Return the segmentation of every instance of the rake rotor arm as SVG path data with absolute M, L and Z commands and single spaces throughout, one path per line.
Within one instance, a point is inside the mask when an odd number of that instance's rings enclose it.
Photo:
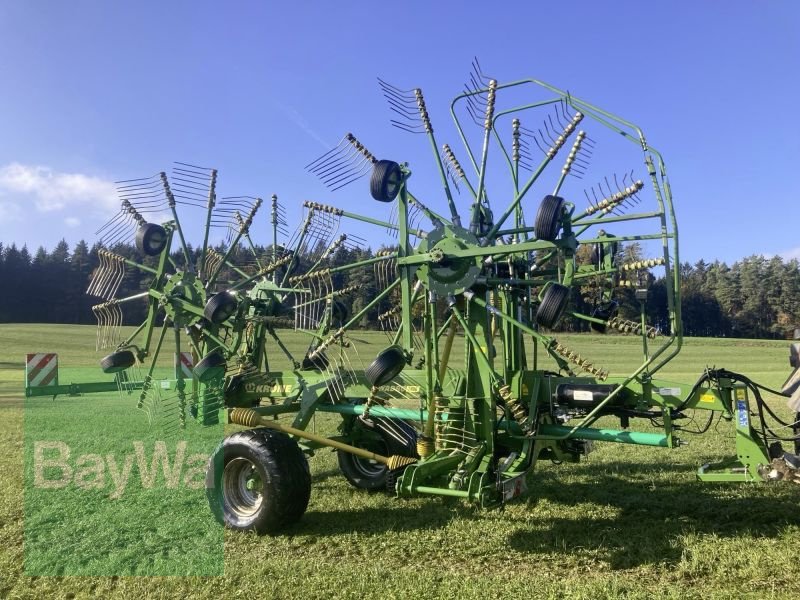
M 314 359 L 326 348 L 341 338 L 348 329 L 359 323 L 364 316 L 376 305 L 390 294 L 394 289 L 400 285 L 399 279 L 392 283 L 365 306 L 345 324 L 327 338 L 319 345 L 315 349 L 309 356 L 309 359 Z
M 461 227 L 461 219 L 454 201 L 449 185 L 442 160 L 438 150 L 437 145 L 432 128 L 428 134 L 431 145 L 447 201 L 450 214 L 450 220 L 452 224 Z M 413 197 L 410 197 L 413 202 Z
M 422 282 L 418 280 L 415 286 L 412 294 L 410 303 L 413 308 L 422 297 L 423 286 L 422 288 Z M 404 323 L 401 321 L 393 337 L 392 342 L 393 345 L 400 343 L 404 328 Z
M 262 199 L 257 198 L 253 207 L 245 220 L 241 224 L 234 239 L 229 246 L 221 261 L 209 278 L 206 286 L 207 290 L 212 288 L 222 268 L 223 264 L 227 263 L 230 256 L 237 246 L 243 235 L 247 233 L 254 217 L 262 203 Z
M 274 272 L 279 268 L 291 262 L 291 256 L 287 256 L 267 265 L 255 274 L 250 276 L 245 275 L 245 279 L 236 283 L 229 289 L 232 291 L 238 290 L 255 281 L 260 278 L 265 277 L 269 274 Z M 286 288 L 277 288 L 277 291 L 282 291 Z
M 205 275 L 205 270 L 209 235 L 213 213 L 216 202 L 216 184 L 217 170 L 211 170 L 209 185 L 209 189 L 206 206 L 206 215 L 203 244 L 199 261 L 199 270 L 201 275 Z
M 390 230 L 399 231 L 399 226 L 390 222 L 377 219 L 342 210 L 336 207 L 325 205 L 310 201 L 305 201 L 303 207 L 312 208 L 340 216 L 385 228 Z M 421 239 L 427 238 L 427 232 L 417 229 L 410 229 L 409 233 Z M 433 216 L 442 220 L 442 218 L 431 212 Z
M 397 253 L 391 253 L 374 257 L 360 261 L 336 267 L 332 267 L 310 272 L 290 278 L 290 283 L 295 284 L 322 276 L 326 276 L 330 274 L 344 272 L 377 263 L 387 261 L 393 260 L 397 258 Z
M 297 248 L 301 248 L 305 242 L 306 237 L 313 217 L 315 208 L 313 207 L 308 207 L 309 209 L 308 213 L 301 227 L 299 237 L 298 236 Z M 289 258 L 289 262 L 280 285 L 282 287 L 286 287 L 292 272 L 296 266 L 299 259 L 298 252 L 292 252 Z
M 157 275 L 159 274 L 159 270 L 135 262 L 131 260 L 126 258 L 122 258 L 122 261 L 126 264 L 139 270 L 150 274 Z
M 133 341 L 145 327 L 148 321 L 144 321 L 136 328 L 132 334 L 117 346 L 117 349 L 122 349 L 132 347 L 132 343 Z
M 178 234 L 179 240 L 184 258 L 187 271 L 191 272 L 195 269 L 191 263 L 190 254 L 184 236 L 176 208 L 176 200 L 170 188 L 167 178 L 166 173 L 160 172 L 159 177 L 167 199 L 167 202 L 173 217 L 174 227 Z
M 263 268 L 263 266 L 260 260 L 254 243 L 253 242 L 248 230 L 244 232 L 243 236 L 247 242 L 259 270 Z M 228 266 L 235 270 L 237 272 L 244 276 L 248 276 L 244 272 L 235 266 L 228 263 Z
M 221 262 L 226 266 L 243 277 L 246 278 L 250 278 L 249 274 L 238 267 L 229 260 L 225 260 L 224 257 L 220 257 Z M 256 261 L 259 267 L 259 271 L 264 268 L 257 259 Z M 213 251 L 213 249 L 209 249 L 209 253 Z
M 452 223 L 450 221 L 429 208 L 409 192 L 407 192 L 409 203 L 413 204 L 420 209 L 431 222 L 436 226 L 443 223 L 448 225 Z M 460 221 L 460 218 L 457 214 L 456 216 Z M 414 233 L 412 230 L 408 233 Z
M 462 329 L 479 361 L 489 374 L 494 385 L 499 385 L 502 381 L 502 377 L 494 370 L 488 357 L 476 338 L 468 326 L 466 320 L 455 304 L 455 298 L 451 298 L 448 302 L 451 313 Z
M 166 318 L 162 325 L 158 339 L 153 353 L 151 358 L 151 362 L 144 380 L 142 390 L 136 407 L 141 409 L 152 385 L 153 375 L 158 357 L 169 326 Z M 148 355 L 149 345 L 149 338 L 144 349 L 141 351 L 144 357 Z
M 543 335 L 537 331 L 516 319 L 497 309 L 486 302 L 471 291 L 464 292 L 465 298 L 514 327 L 518 328 L 522 331 L 530 335 L 545 348 L 550 356 L 554 359 L 561 369 L 567 372 L 572 372 L 566 360 L 557 354 L 553 349 L 555 343 L 554 339 Z

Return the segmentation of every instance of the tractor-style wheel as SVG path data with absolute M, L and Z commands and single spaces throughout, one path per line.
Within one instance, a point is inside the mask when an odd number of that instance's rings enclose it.
M 558 196 L 548 195 L 544 197 L 538 208 L 534 226 L 535 237 L 540 240 L 547 241 L 554 241 L 558 235 L 561 227 L 561 216 L 564 203 L 564 199 Z
M 379 353 L 375 360 L 368 366 L 365 372 L 365 376 L 372 386 L 381 387 L 393 379 L 402 371 L 406 364 L 406 359 L 402 348 L 398 346 L 390 346 Z
M 237 307 L 237 300 L 229 293 L 224 291 L 216 294 L 209 299 L 204 309 L 204 317 L 213 324 L 223 324 L 227 319 L 233 315 Z
M 372 197 L 376 200 L 383 202 L 390 202 L 394 200 L 399 192 L 402 181 L 402 172 L 397 162 L 386 160 L 379 160 L 374 164 L 370 182 L 370 190 Z
M 152 223 L 145 223 L 137 229 L 135 237 L 135 243 L 138 250 L 148 256 L 156 256 L 160 254 L 166 246 L 168 238 L 166 230 L 160 225 Z
M 115 352 L 101 359 L 100 366 L 104 373 L 117 373 L 129 368 L 135 364 L 135 357 L 132 351 L 126 350 Z
M 233 530 L 251 530 L 261 534 L 273 534 L 299 520 L 306 510 L 310 498 L 311 480 L 308 462 L 296 442 L 283 433 L 268 429 L 258 428 L 235 433 L 225 438 L 211 456 L 206 475 L 207 494 L 212 511 L 219 522 Z
M 555 326 L 563 314 L 569 302 L 569 288 L 557 283 L 553 283 L 547 289 L 536 313 L 536 320 L 539 325 L 550 328 Z
M 219 375 L 223 374 L 226 366 L 226 362 L 224 357 L 219 351 L 214 350 L 202 358 L 194 367 L 193 372 L 198 381 L 205 383 L 213 379 L 215 375 Z
M 385 456 L 395 455 L 408 456 L 416 456 L 416 430 L 409 424 L 401 420 L 381 418 L 372 418 L 373 428 L 368 428 L 359 418 L 353 422 L 357 439 L 351 443 L 355 446 Z M 387 466 L 379 462 L 357 456 L 340 450 L 337 455 L 340 470 L 349 483 L 356 488 L 371 491 L 386 490 L 394 493 L 393 489 L 389 491 L 389 479 L 391 472 Z M 406 440 L 401 443 L 398 438 Z

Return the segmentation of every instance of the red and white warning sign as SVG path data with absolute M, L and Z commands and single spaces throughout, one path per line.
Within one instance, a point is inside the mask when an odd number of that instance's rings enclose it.
M 53 386 L 58 385 L 58 361 L 57 354 L 53 353 L 26 354 L 26 381 L 28 387 L 45 386 Z
M 180 354 L 175 356 L 175 379 L 179 378 L 179 369 L 182 374 L 182 378 L 187 379 L 191 379 L 193 376 L 193 358 L 191 352 L 180 352 Z

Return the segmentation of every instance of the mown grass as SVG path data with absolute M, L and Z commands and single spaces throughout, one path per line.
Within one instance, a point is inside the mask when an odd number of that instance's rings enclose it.
M 721 425 L 704 436 L 690 439 L 691 445 L 674 451 L 599 443 L 588 459 L 577 465 L 540 464 L 530 480 L 531 497 L 495 512 L 484 512 L 457 502 L 431 498 L 404 500 L 356 491 L 338 473 L 334 453 L 319 451 L 311 460 L 313 483 L 311 504 L 303 520 L 286 534 L 271 538 L 225 533 L 223 577 L 27 577 L 23 570 L 23 437 L 22 366 L 25 352 L 57 350 L 63 368 L 95 366 L 93 327 L 3 325 L 0 334 L 0 597 L 277 597 L 607 597 L 674 598 L 795 597 L 800 593 L 800 571 L 795 557 L 800 538 L 800 490 L 788 485 L 700 484 L 694 478 L 696 466 L 731 454 L 730 430 Z M 661 376 L 690 385 L 708 364 L 739 371 L 767 385 L 779 386 L 788 373 L 785 342 L 690 339 L 680 355 Z M 567 345 L 619 375 L 639 363 L 639 339 L 618 337 L 560 336 Z M 126 407 L 115 396 L 55 400 L 76 413 Z M 181 514 L 160 516 L 175 521 L 160 532 L 181 544 Z M 380 335 L 365 333 L 363 355 L 381 348 L 386 339 Z M 330 429 L 334 422 L 318 418 L 317 429 Z M 62 370 L 61 383 L 68 383 L 71 373 Z M 73 374 L 83 379 L 91 370 Z

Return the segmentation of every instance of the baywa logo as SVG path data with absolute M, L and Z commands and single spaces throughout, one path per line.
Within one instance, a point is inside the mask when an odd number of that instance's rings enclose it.
M 187 454 L 187 441 L 179 441 L 175 446 L 174 455 L 170 458 L 166 442 L 155 441 L 149 454 L 143 441 L 132 442 L 132 451 L 121 455 L 111 453 L 105 454 L 86 454 L 74 455 L 70 446 L 62 441 L 35 441 L 33 447 L 34 487 L 42 489 L 62 489 L 71 486 L 86 490 L 110 490 L 109 499 L 121 498 L 128 487 L 135 463 L 142 489 L 153 489 L 159 483 L 170 489 L 182 488 L 195 490 L 203 488 L 208 457 L 206 453 Z M 159 465 L 163 478 L 159 479 Z

